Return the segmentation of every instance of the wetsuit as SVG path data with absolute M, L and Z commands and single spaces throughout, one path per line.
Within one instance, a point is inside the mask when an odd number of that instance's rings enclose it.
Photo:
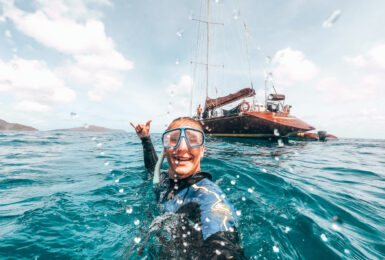
M 178 242 L 180 250 L 187 253 L 179 257 L 186 259 L 245 259 L 239 243 L 237 230 L 235 226 L 236 220 L 236 215 L 233 207 L 230 203 L 221 189 L 213 182 L 210 174 L 206 172 L 199 172 L 187 178 L 178 180 L 170 179 L 167 171 L 160 172 L 160 182 L 154 189 L 156 197 L 160 204 L 160 207 L 163 213 L 171 212 L 180 214 L 183 218 L 181 227 L 175 226 L 173 232 L 173 241 L 167 246 L 167 240 L 164 240 L 165 248 L 173 247 L 178 248 Z M 157 156 L 149 136 L 141 139 L 143 144 L 145 167 L 152 175 L 157 161 Z

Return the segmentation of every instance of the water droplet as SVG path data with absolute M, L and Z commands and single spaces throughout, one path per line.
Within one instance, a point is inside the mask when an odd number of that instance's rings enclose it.
M 185 234 L 183 234 L 182 237 L 185 238 L 188 236 Z
M 262 170 L 262 172 L 267 173 L 267 171 L 264 167 Z
M 321 234 L 321 239 L 325 242 L 328 240 L 325 234 Z
M 195 225 L 194 223 L 194 229 L 197 231 L 201 231 L 201 228 L 197 222 Z
M 226 195 L 225 194 L 221 194 L 221 198 L 224 199 L 225 199 Z
M 229 230 L 230 232 L 234 232 L 234 228 L 232 227 L 230 227 Z
M 270 64 L 272 59 L 270 56 L 266 56 L 265 59 L 266 64 Z
M 272 81 L 273 79 L 273 73 L 271 72 L 266 72 L 265 70 L 265 80 L 268 81 Z
M 191 232 L 189 231 L 188 230 L 187 235 L 191 235 Z
M 100 152 L 100 155 L 103 155 L 101 156 L 105 155 L 105 152 Z
M 278 161 L 279 161 L 279 158 L 278 157 L 274 157 L 275 160 Z
M 178 65 L 179 65 L 179 59 L 176 59 L 175 64 Z
M 111 163 L 108 162 L 105 162 L 104 165 L 107 166 Z
M 131 214 L 133 211 L 132 206 L 131 208 L 130 206 L 126 208 L 126 213 Z
M 70 115 L 72 119 L 74 119 L 78 117 L 78 114 L 74 112 L 71 112 Z
M 248 188 L 248 192 L 251 193 L 255 192 L 254 191 L 254 188 Z
M 142 240 L 141 239 L 140 237 L 135 237 L 134 239 L 135 243 L 139 244 L 138 243 Z
M 275 136 L 279 136 L 280 134 L 278 129 L 274 129 L 274 134 Z
M 341 227 L 335 223 L 332 224 L 332 229 L 336 230 L 337 231 L 341 231 Z
M 98 143 L 96 146 L 99 148 L 102 147 L 102 143 Z
M 206 222 L 210 222 L 210 218 L 206 217 L 205 220 Z
M 243 201 L 247 200 L 246 199 L 243 195 L 242 200 Z
M 223 241 L 220 242 L 221 246 L 225 246 L 225 242 Z
M 176 202 L 178 203 L 176 204 L 182 204 L 183 202 L 183 200 L 179 197 L 178 197 Z
M 350 250 L 346 249 L 344 249 L 345 254 L 350 254 Z
M 194 12 L 192 11 L 190 11 L 188 18 L 190 20 L 192 20 L 194 16 Z
M 134 223 L 135 225 L 139 225 L 140 224 L 140 220 L 136 219 L 135 218 Z
M 233 12 L 233 16 L 234 20 L 238 20 L 238 19 L 240 15 L 240 14 L 239 10 L 234 9 Z
M 283 147 L 284 145 L 283 141 L 281 140 L 283 139 L 278 139 L 277 142 L 279 147 Z
M 115 182 L 115 183 L 119 183 L 120 179 L 116 179 Z
M 240 178 L 240 176 L 238 175 L 236 175 L 236 178 Z
M 119 188 L 119 193 L 123 193 L 124 191 L 124 189 L 122 187 L 120 190 Z
M 231 184 L 234 185 L 236 184 L 236 180 L 231 180 Z
M 181 29 L 177 31 L 176 34 L 178 37 L 182 37 L 184 32 L 183 29 Z
M 221 251 L 217 249 L 215 251 L 216 255 L 221 255 Z
M 290 227 L 286 227 L 284 232 L 287 233 L 292 229 Z
M 87 129 L 89 128 L 89 125 L 88 124 L 84 124 L 84 128 Z
M 228 191 L 230 191 L 230 188 L 225 189 Z
M 174 187 L 175 190 L 178 190 L 179 188 L 176 184 Z
M 171 90 L 170 92 L 170 96 L 173 97 L 174 97 L 174 90 Z
M 340 10 L 336 10 L 327 18 L 328 19 L 324 21 L 322 25 L 325 28 L 329 28 L 333 26 L 339 18 L 341 14 L 341 11 Z
M 241 210 L 237 210 L 236 213 L 237 216 L 240 216 L 241 214 Z
M 274 245 L 273 247 L 273 251 L 276 253 L 280 252 L 279 251 L 279 248 L 278 247 Z
M 188 243 L 187 242 L 183 242 L 183 246 L 186 247 L 188 246 Z
M 95 141 L 96 139 L 96 137 L 92 137 L 92 139 L 90 140 Z

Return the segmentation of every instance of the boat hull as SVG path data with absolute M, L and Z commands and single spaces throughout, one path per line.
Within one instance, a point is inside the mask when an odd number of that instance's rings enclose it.
M 285 137 L 298 132 L 313 130 L 314 128 L 301 120 L 286 113 L 260 112 L 247 112 L 229 116 L 216 117 L 200 120 L 203 126 L 204 132 L 208 135 L 216 136 L 233 137 L 258 138 Z

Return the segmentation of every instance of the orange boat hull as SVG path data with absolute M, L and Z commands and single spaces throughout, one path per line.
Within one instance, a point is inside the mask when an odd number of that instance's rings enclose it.
M 275 138 L 283 137 L 287 137 L 298 132 L 310 131 L 316 128 L 299 119 L 286 113 L 262 112 L 246 112 L 235 115 L 216 117 L 200 120 L 207 135 L 219 136 L 238 137 L 256 138 L 277 137 Z

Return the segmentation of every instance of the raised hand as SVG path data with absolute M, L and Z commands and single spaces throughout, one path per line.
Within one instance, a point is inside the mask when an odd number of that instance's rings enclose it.
M 137 134 L 139 138 L 147 137 L 149 136 L 150 124 L 152 121 L 151 119 L 144 124 L 139 124 L 135 126 L 132 122 L 130 122 L 131 126 L 135 129 L 136 133 Z

